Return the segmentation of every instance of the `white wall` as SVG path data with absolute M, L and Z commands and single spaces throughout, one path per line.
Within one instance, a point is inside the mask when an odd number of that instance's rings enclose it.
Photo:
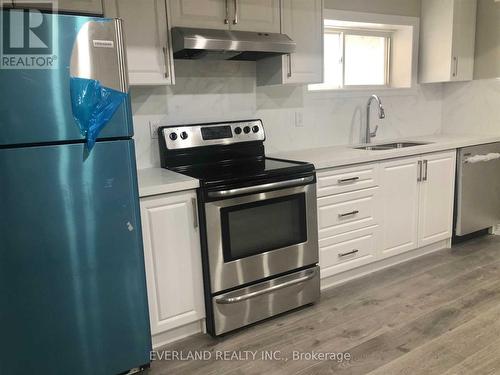
M 372 92 L 354 93 L 330 93 L 308 92 L 305 86 L 255 87 L 255 62 L 188 61 L 176 61 L 176 85 L 171 87 L 132 87 L 132 94 L 137 160 L 139 168 L 159 166 L 157 140 L 151 140 L 148 121 L 159 121 L 165 125 L 258 118 L 263 119 L 267 135 L 266 148 L 268 153 L 324 146 L 359 142 L 360 130 L 364 125 L 366 101 Z M 400 90 L 379 92 L 386 110 L 386 119 L 379 122 L 374 109 L 372 115 L 372 126 L 379 124 L 379 132 L 375 141 L 436 133 L 441 131 L 442 84 L 420 86 L 413 90 Z M 301 113 L 304 127 L 295 127 L 295 112 Z
M 476 79 L 495 78 L 500 76 L 500 2 L 493 0 L 478 0 L 477 8 L 475 56 L 474 77 Z
M 443 94 L 442 127 L 444 133 L 471 134 L 491 134 L 500 135 L 500 79 L 490 79 L 488 80 L 477 80 L 469 82 L 457 83 L 449 83 L 444 85 Z

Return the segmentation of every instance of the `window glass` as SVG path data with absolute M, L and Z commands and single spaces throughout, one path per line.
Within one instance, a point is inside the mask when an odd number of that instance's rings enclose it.
M 385 46 L 387 38 L 379 36 L 357 35 L 345 34 L 345 80 L 344 85 L 348 86 L 353 85 L 385 85 L 385 80 L 386 50 Z

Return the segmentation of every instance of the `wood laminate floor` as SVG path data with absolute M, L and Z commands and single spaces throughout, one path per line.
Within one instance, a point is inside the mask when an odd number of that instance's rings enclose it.
M 500 236 L 487 236 L 456 245 L 450 250 L 442 251 L 413 260 L 324 291 L 318 304 L 272 319 L 218 339 L 199 334 L 160 349 L 168 351 L 175 351 L 186 356 L 195 351 L 204 351 L 211 360 L 154 361 L 147 375 L 174 374 L 246 374 L 350 374 L 354 375 L 431 374 L 453 375 L 500 374 Z M 350 353 L 351 361 L 293 359 L 293 351 L 305 353 Z M 215 358 L 216 352 L 220 356 L 225 351 L 242 351 L 240 360 L 223 361 Z M 262 353 L 273 353 L 282 360 L 261 360 Z M 244 360 L 245 352 L 256 353 L 256 360 Z

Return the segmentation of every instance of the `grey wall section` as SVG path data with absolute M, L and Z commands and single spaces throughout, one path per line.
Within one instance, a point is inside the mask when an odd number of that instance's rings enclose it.
M 329 9 L 333 9 L 353 11 L 375 13 L 395 15 L 416 17 L 420 17 L 420 8 L 421 0 L 324 0 L 325 8 Z
M 480 79 L 500 77 L 500 3 L 493 0 L 478 0 L 475 53 L 475 58 L 474 79 Z

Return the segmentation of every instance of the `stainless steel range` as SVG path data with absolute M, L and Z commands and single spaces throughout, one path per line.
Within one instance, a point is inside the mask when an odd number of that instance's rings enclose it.
M 199 179 L 198 200 L 207 318 L 207 331 L 213 335 L 218 335 L 307 304 L 313 303 L 319 299 L 319 282 L 316 192 L 315 172 L 312 164 L 265 157 L 264 148 L 265 133 L 261 120 L 163 127 L 159 129 L 161 166 Z

